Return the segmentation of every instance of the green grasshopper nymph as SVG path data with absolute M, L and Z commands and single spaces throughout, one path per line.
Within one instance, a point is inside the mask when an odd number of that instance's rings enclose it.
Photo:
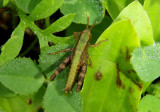
M 92 64 L 91 60 L 88 54 L 88 47 L 96 47 L 100 45 L 103 41 L 107 41 L 106 40 L 100 41 L 98 44 L 92 45 L 89 44 L 91 38 L 91 34 L 90 32 L 93 27 L 96 24 L 93 24 L 89 29 L 88 26 L 89 22 L 89 18 L 87 18 L 87 22 L 86 29 L 84 31 L 80 32 L 78 32 L 73 33 L 73 34 L 78 41 L 77 42 L 74 48 L 71 48 L 63 50 L 59 52 L 53 53 L 49 53 L 52 54 L 57 54 L 61 52 L 72 51 L 72 52 L 70 56 L 64 59 L 64 60 L 59 66 L 55 72 L 50 78 L 50 80 L 54 80 L 55 77 L 63 70 L 64 70 L 69 63 L 71 64 L 67 80 L 65 88 L 64 87 L 65 93 L 71 92 L 71 90 L 74 84 L 76 78 L 79 71 L 80 70 L 79 78 L 78 81 L 76 91 L 78 92 L 80 91 L 83 84 L 83 81 L 86 73 L 87 67 L 87 59 L 89 59 L 90 63 L 91 66 Z M 80 35 L 78 38 L 77 35 L 79 33 Z

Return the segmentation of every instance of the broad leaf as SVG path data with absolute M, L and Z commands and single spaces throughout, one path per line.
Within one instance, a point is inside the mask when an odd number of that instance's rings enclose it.
M 122 21 L 116 22 L 113 24 L 107 29 L 102 34 L 99 39 L 99 41 L 108 39 L 108 42 L 104 42 L 98 47 L 89 50 L 89 54 L 92 60 L 93 64 L 93 68 L 89 67 L 88 68 L 84 82 L 83 88 L 82 91 L 83 111 L 86 112 L 99 112 L 97 111 L 106 112 L 135 112 L 138 107 L 138 103 L 140 99 L 141 91 L 142 88 L 141 85 L 135 82 L 128 77 L 126 77 L 126 73 L 129 71 L 130 75 L 135 75 L 130 71 L 130 69 L 125 67 L 128 65 L 129 57 L 134 48 L 140 45 L 136 32 L 132 24 L 129 20 L 124 20 Z M 120 58 L 125 60 L 123 63 L 119 62 Z M 120 68 L 122 68 L 122 67 L 127 69 L 124 70 Z
M 145 98 L 144 96 L 140 102 L 139 109 L 138 107 L 138 112 L 159 112 L 160 110 L 159 106 L 160 108 L 160 99 L 158 97 L 150 95 L 146 95 Z
M 41 108 L 44 109 L 43 105 L 42 101 L 43 102 L 45 91 L 46 93 L 46 87 L 43 85 L 38 91 L 38 92 L 33 95 L 32 98 L 32 105 L 31 103 L 32 108 L 36 111 L 36 110 L 40 110 Z
M 155 44 L 154 46 L 142 47 L 136 48 L 132 55 L 133 55 L 131 59 L 131 62 L 134 68 L 141 79 L 146 82 L 152 81 L 159 77 L 160 75 L 160 68 L 159 70 L 160 66 L 160 44 Z
M 10 90 L 0 83 L 0 96 L 6 97 L 10 97 L 15 95 L 15 93 Z
M 137 0 L 143 5 L 145 0 Z
M 81 112 L 81 98 L 80 93 L 76 93 L 74 88 L 74 92 L 73 90 L 72 94 L 69 94 L 65 95 L 64 92 L 63 87 L 64 89 L 66 80 L 62 79 L 61 79 L 54 81 L 50 83 L 49 84 L 46 92 L 44 98 L 44 107 L 46 112 L 59 112 L 57 111 L 62 112 Z
M 144 5 L 144 9 L 146 10 L 151 22 L 153 31 L 154 38 L 156 42 L 160 42 L 160 29 L 159 31 L 160 27 L 160 20 L 159 16 L 160 6 L 160 1 L 158 0 L 145 0 Z
M 32 108 L 33 112 L 38 112 L 44 110 L 43 103 L 42 102 L 44 98 L 44 95 L 46 91 L 46 88 L 43 84 L 42 87 L 35 93 L 31 95 L 27 95 L 26 97 L 26 95 L 20 96 L 21 99 L 27 103 L 27 105 L 28 105 Z
M 25 58 L 18 58 L 12 61 L 8 62 L 0 68 L 0 82 L 8 88 L 16 93 L 23 94 L 32 94 L 32 93 L 37 91 L 40 88 L 44 81 L 43 75 L 39 70 L 36 65 L 31 59 Z
M 113 20 L 116 18 L 123 8 L 125 8 L 128 4 L 132 2 L 134 0 L 103 0 L 104 3 L 106 8 Z
M 3 6 L 6 6 L 9 2 L 9 0 L 3 0 Z
M 0 66 L 9 61 L 15 58 L 19 53 L 21 49 L 23 43 L 23 39 L 25 28 L 26 27 L 22 24 L 24 23 L 20 23 L 13 32 L 10 39 L 3 45 L 2 49 L 2 53 L 0 55 Z
M 150 21 L 146 12 L 138 1 L 134 1 L 125 8 L 122 11 L 116 19 L 115 21 L 121 20 L 124 19 L 130 19 L 136 29 L 138 36 L 140 39 L 141 45 L 152 45 L 154 42 L 152 28 Z
M 13 0 L 19 8 L 21 8 L 24 12 L 29 13 L 33 10 L 38 3 L 42 1 L 43 0 L 24 0 L 26 1 L 22 0 Z
M 12 112 L 12 110 L 8 101 L 7 98 L 1 97 L 0 96 L 0 100 L 1 104 L 0 102 L 0 107 L 3 111 L 8 112 Z
M 160 97 L 160 81 L 154 84 L 151 84 L 147 89 L 147 93 L 151 94 L 155 96 Z
M 0 107 L 0 112 L 3 112 L 1 108 Z
M 71 24 L 75 14 L 69 14 L 67 15 L 62 17 L 56 21 L 47 28 L 43 31 L 47 33 L 52 33 L 61 31 L 65 29 Z
M 64 0 L 42 0 L 32 11 L 29 17 L 33 20 L 36 20 L 43 19 L 49 16 L 58 10 L 58 9 L 62 4 Z
M 76 43 L 77 39 L 72 35 L 72 36 L 65 37 L 61 37 L 55 36 L 51 34 L 50 36 L 46 37 L 48 41 L 53 42 L 55 44 L 68 44 L 68 43 L 72 45 Z
M 61 11 L 64 15 L 72 13 L 75 13 L 76 14 L 74 18 L 73 22 L 79 23 L 86 24 L 87 20 L 87 17 L 89 17 L 89 23 L 90 25 L 95 23 L 95 22 L 99 23 L 103 19 L 105 12 L 103 4 L 98 0 L 64 0 L 64 2 L 60 9 L 61 9 Z
M 3 112 L 23 112 L 24 110 L 28 112 L 33 112 L 31 107 L 28 105 L 27 105 L 26 101 L 22 100 L 19 96 L 14 96 L 16 97 L 6 98 L 0 97 L 0 102 L 1 100 L 0 107 L 1 108 L 5 111 Z

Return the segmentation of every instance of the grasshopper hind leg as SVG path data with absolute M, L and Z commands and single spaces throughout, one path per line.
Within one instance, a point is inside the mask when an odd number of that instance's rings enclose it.
M 71 56 L 68 57 L 64 59 L 64 60 L 59 66 L 55 72 L 50 78 L 51 81 L 54 80 L 57 75 L 59 75 L 60 72 L 63 71 L 70 62 L 71 58 Z
M 81 69 L 78 81 L 77 85 L 76 92 L 79 92 L 81 90 L 85 76 L 87 68 L 87 64 L 85 63 L 84 63 L 81 68 Z

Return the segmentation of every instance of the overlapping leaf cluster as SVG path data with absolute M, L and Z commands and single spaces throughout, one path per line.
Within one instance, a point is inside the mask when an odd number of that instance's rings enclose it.
M 157 0 L 142 0 L 138 1 L 128 0 L 105 0 L 101 1 L 97 0 L 83 0 L 79 1 L 75 0 L 26 0 L 25 2 L 21 0 L 11 0 L 11 3 L 16 9 L 20 18 L 20 23 L 13 32 L 10 39 L 3 45 L 0 57 L 0 111 L 13 112 L 21 112 L 25 110 L 29 112 L 37 111 L 44 108 L 46 112 L 54 112 L 58 111 L 63 112 L 125 112 L 136 112 L 137 110 L 140 112 L 149 111 L 158 112 L 160 104 L 158 83 L 149 86 L 152 82 L 160 76 L 159 72 L 160 52 L 160 45 L 155 43 L 160 41 L 159 19 L 158 15 L 160 6 L 160 2 Z M 109 40 L 106 42 L 102 43 L 99 47 L 89 48 L 89 54 L 92 60 L 93 67 L 88 66 L 86 76 L 83 87 L 81 92 L 76 93 L 74 87 L 71 94 L 65 96 L 63 90 L 66 80 L 68 71 L 68 67 L 59 75 L 55 81 L 50 82 L 49 78 L 54 72 L 63 59 L 71 53 L 60 53 L 56 55 L 51 55 L 47 53 L 60 51 L 60 50 L 73 47 L 76 41 L 71 34 L 76 31 L 80 31 L 85 27 L 76 23 L 81 23 L 85 24 L 88 15 L 90 19 L 90 24 L 99 23 L 93 30 L 91 43 L 97 42 L 103 40 Z M 23 39 L 25 28 L 29 28 L 37 35 L 40 45 L 41 53 L 39 57 L 39 64 L 28 58 L 16 58 L 19 54 L 23 43 Z M 59 9 L 65 15 L 44 29 L 41 29 L 35 25 L 34 21 L 47 18 Z M 66 29 L 66 37 L 60 38 L 52 34 L 63 30 Z M 141 95 L 146 91 L 152 95 L 147 95 L 141 99 Z M 49 41 L 54 43 L 55 45 L 50 48 L 48 44 Z M 97 73 L 101 73 L 102 77 L 97 81 Z M 4 0 L 3 5 L 7 4 L 10 0 Z M 105 8 L 109 14 L 105 16 Z M 149 107 L 145 105 L 154 105 Z

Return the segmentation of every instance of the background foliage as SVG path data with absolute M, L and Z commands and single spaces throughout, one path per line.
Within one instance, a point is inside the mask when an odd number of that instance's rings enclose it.
M 19 16 L 19 22 L 14 29 L 9 39 L 1 46 L 0 63 L 0 112 L 21 112 L 25 110 L 28 112 L 57 112 L 55 111 L 64 112 L 131 112 L 159 112 L 160 102 L 159 71 L 160 63 L 160 47 L 159 43 L 160 37 L 160 21 L 158 16 L 160 9 L 160 4 L 159 0 L 93 0 L 24 0 L 4 0 L 0 2 L 1 9 L 11 8 L 10 12 L 14 21 Z M 68 66 L 54 81 L 50 81 L 49 77 L 54 73 L 58 66 L 66 56 L 69 56 L 71 52 L 63 52 L 56 55 L 49 54 L 68 48 L 74 47 L 76 40 L 72 34 L 75 32 L 79 32 L 85 29 L 87 17 L 89 17 L 89 25 L 97 23 L 91 32 L 92 34 L 91 44 L 95 44 L 102 40 L 108 40 L 107 42 L 103 42 L 99 47 L 91 48 L 88 51 L 93 63 L 93 67 L 88 66 L 86 75 L 81 92 L 75 92 L 76 83 L 72 90 L 72 94 L 65 95 L 63 89 L 65 85 L 69 68 Z M 35 38 L 33 42 L 30 44 L 25 52 L 21 52 L 23 47 L 25 44 L 25 35 L 28 28 L 32 31 Z M 32 57 L 26 55 L 33 47 L 38 42 L 40 52 L 38 59 L 32 59 Z M 44 20 L 43 26 L 36 23 Z M 101 74 L 101 77 L 97 76 L 97 72 Z M 53 16 L 56 18 L 52 21 Z M 14 25 L 15 21 L 11 23 Z M 7 11 L 2 13 L 8 13 Z

